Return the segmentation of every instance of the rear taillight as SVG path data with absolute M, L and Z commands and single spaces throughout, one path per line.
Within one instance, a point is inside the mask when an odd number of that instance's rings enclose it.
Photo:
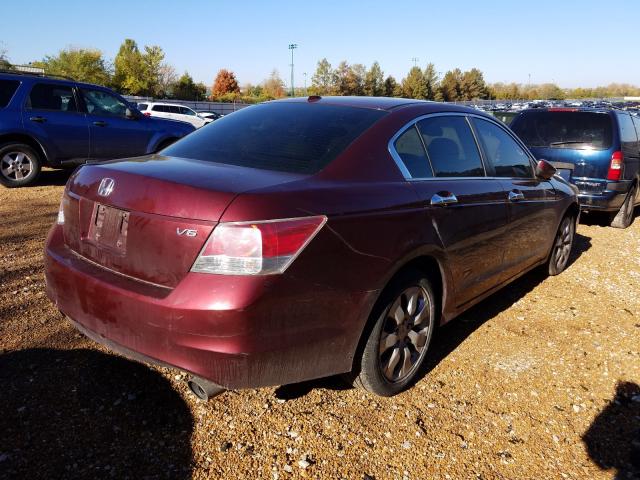
M 619 181 L 621 177 L 622 173 L 623 159 L 624 159 L 622 151 L 615 151 L 612 155 L 607 177 L 608 180 Z
M 149 117 L 151 116 L 151 113 L 149 112 L 144 112 L 143 115 Z
M 191 269 L 192 272 L 233 275 L 256 275 L 275 274 L 284 272 L 305 247 L 315 236 L 327 220 L 325 216 L 299 218 L 252 222 L 219 223 L 213 231 Z

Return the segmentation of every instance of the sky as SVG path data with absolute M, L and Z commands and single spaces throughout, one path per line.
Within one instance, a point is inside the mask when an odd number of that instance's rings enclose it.
M 563 88 L 592 87 L 616 82 L 640 85 L 640 41 L 636 32 L 640 11 L 638 0 L 583 1 L 579 2 L 549 1 L 464 0 L 342 1 L 307 2 L 303 1 L 143 0 L 78 1 L 74 0 L 24 1 L 0 0 L 0 50 L 6 50 L 11 63 L 23 64 L 54 54 L 66 47 L 97 48 L 112 60 L 124 38 L 133 38 L 141 48 L 145 45 L 160 45 L 166 54 L 165 60 L 180 74 L 187 71 L 198 81 L 211 85 L 219 68 L 226 68 L 234 71 L 240 84 L 261 83 L 275 68 L 289 86 L 291 55 L 288 44 L 298 44 L 294 53 L 294 83 L 296 87 L 310 83 L 318 61 L 325 56 L 334 67 L 342 60 L 369 66 L 377 59 L 385 74 L 400 80 L 416 62 L 421 67 L 432 61 L 440 73 L 456 67 L 466 70 L 477 66 L 489 82 L 543 83 L 554 82 Z

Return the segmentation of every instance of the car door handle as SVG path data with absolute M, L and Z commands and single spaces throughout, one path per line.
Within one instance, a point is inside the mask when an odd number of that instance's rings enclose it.
M 430 205 L 435 206 L 445 206 L 451 204 L 457 203 L 458 201 L 457 197 L 453 193 L 447 192 L 439 192 L 435 194 L 431 197 Z
M 509 192 L 508 197 L 509 201 L 514 202 L 522 200 L 526 199 L 525 198 L 523 193 L 517 190 L 513 190 Z
M 107 125 L 107 123 L 103 121 L 97 121 L 93 122 L 93 125 L 101 127 L 106 127 Z
M 47 121 L 47 119 L 41 116 L 33 116 L 35 117 L 30 117 L 29 120 L 35 122 L 39 123 L 43 123 Z

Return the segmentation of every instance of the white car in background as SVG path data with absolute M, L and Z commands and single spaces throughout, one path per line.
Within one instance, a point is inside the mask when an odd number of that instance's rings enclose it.
M 192 124 L 194 127 L 199 128 L 213 120 L 204 118 L 190 108 L 183 105 L 167 103 L 146 102 L 144 103 L 138 103 L 138 109 L 146 116 L 158 117 L 186 122 Z

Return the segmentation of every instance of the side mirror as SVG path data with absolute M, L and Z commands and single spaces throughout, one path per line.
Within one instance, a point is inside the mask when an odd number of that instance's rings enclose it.
M 125 112 L 125 116 L 126 118 L 131 120 L 139 118 L 139 116 L 136 111 L 129 108 L 126 108 Z
M 536 177 L 544 180 L 548 180 L 552 178 L 555 174 L 557 170 L 553 165 L 547 161 L 542 159 L 538 161 L 536 166 L 535 173 Z

